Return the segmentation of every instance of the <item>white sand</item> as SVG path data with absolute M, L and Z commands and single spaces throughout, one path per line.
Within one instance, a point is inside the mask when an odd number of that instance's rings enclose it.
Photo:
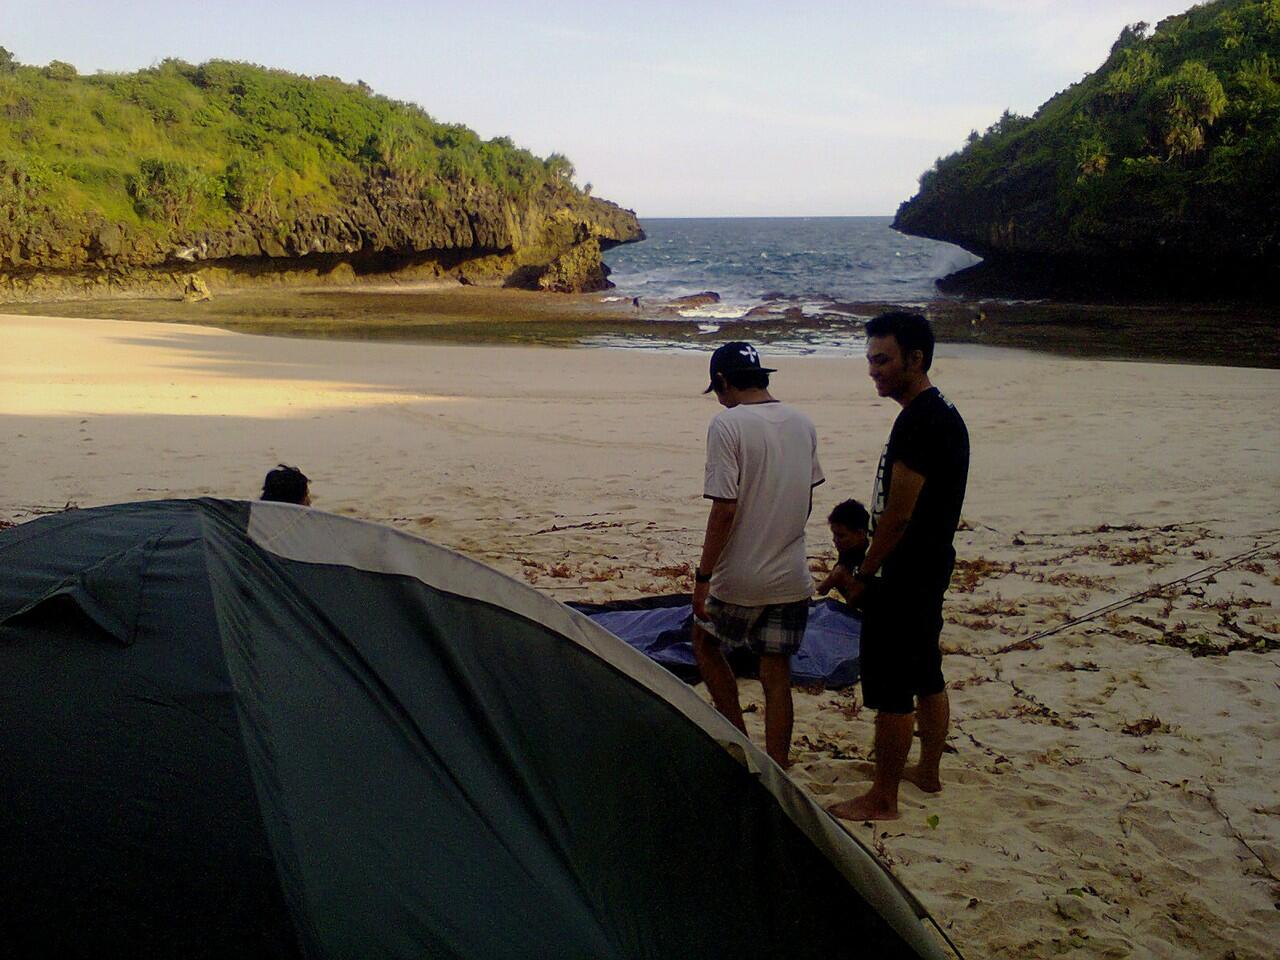
M 1052 358 L 942 349 L 933 378 L 964 412 L 974 445 L 956 588 L 949 597 L 944 637 L 955 721 L 943 795 L 930 797 L 904 786 L 902 821 L 850 829 L 879 850 L 970 956 L 1035 956 L 1274 957 L 1280 933 L 1280 583 L 1280 372 Z M 0 316 L 0 518 L 22 520 L 59 507 L 168 496 L 255 496 L 265 470 L 283 460 L 310 473 L 317 507 L 398 524 L 492 563 L 562 598 L 604 598 L 688 589 L 677 569 L 695 558 L 706 510 L 700 491 L 705 424 L 716 408 L 702 390 L 706 357 L 609 350 L 418 346 L 261 338 L 177 325 Z M 872 471 L 897 407 L 876 398 L 859 360 L 780 358 L 774 391 L 815 418 L 829 484 L 819 489 L 809 542 L 816 565 L 831 555 L 821 517 L 839 498 L 869 495 Z M 827 802 L 865 789 L 871 720 L 848 693 L 799 693 L 795 776 Z M 1229 571 L 1028 644 L 1018 642 L 1047 626 L 1266 544 L 1271 545 Z M 1253 646 L 1255 650 L 1193 658 L 1184 647 Z M 745 698 L 758 705 L 758 686 L 744 683 Z

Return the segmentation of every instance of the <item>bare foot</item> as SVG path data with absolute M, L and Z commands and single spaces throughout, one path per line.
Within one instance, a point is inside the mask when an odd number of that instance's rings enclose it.
M 828 812 L 841 819 L 856 821 L 882 821 L 900 819 L 896 804 L 886 804 L 870 794 L 865 795 L 827 807 Z
M 938 793 L 942 791 L 942 784 L 937 772 L 925 773 L 918 764 L 905 769 L 903 773 L 903 779 L 913 784 L 925 793 Z

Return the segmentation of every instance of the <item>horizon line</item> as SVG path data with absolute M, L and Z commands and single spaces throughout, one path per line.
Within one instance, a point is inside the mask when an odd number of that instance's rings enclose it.
M 664 215 L 654 214 L 643 214 L 633 211 L 638 219 L 644 220 L 671 219 L 683 219 L 687 220 L 702 219 L 794 219 L 817 220 L 852 219 L 892 219 L 894 214 L 729 214 Z

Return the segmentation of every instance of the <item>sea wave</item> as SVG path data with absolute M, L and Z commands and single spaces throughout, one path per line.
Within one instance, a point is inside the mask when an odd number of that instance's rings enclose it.
M 693 319 L 739 319 L 745 316 L 751 307 L 739 306 L 721 303 L 678 309 L 678 313 L 681 317 Z

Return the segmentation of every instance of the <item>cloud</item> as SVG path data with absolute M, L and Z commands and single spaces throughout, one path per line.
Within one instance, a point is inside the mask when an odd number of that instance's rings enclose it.
M 584 29 L 559 25 L 546 25 L 540 24 L 532 28 L 544 38 L 550 40 L 568 41 L 577 44 L 599 44 L 599 32 Z
M 670 61 L 656 63 L 649 68 L 649 72 L 679 79 L 699 80 L 734 81 L 739 79 L 738 75 L 718 66 L 706 63 Z
M 901 139 L 932 142 L 954 140 L 956 150 L 963 145 L 963 138 L 972 129 L 984 129 L 999 118 L 1006 106 L 989 103 L 908 102 L 865 91 L 855 91 L 848 110 L 814 110 L 769 100 L 746 100 L 704 91 L 692 98 L 697 111 L 702 115 L 729 119 L 748 136 L 759 136 L 761 132 L 770 130 L 817 134 L 826 139 L 848 140 L 852 143 L 875 139 Z

